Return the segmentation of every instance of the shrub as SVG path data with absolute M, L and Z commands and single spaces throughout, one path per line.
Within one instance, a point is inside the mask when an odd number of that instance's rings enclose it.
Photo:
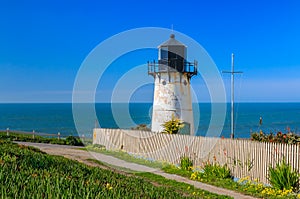
M 288 190 L 293 189 L 293 191 L 298 191 L 299 189 L 299 176 L 298 172 L 292 170 L 291 166 L 284 160 L 283 159 L 281 163 L 277 163 L 275 168 L 274 168 L 271 166 L 269 166 L 269 172 L 268 179 L 271 185 L 275 188 L 282 190 Z
M 270 142 L 283 143 L 292 144 L 296 144 L 300 142 L 300 136 L 295 134 L 291 132 L 286 133 L 278 132 L 274 135 L 273 133 L 267 134 L 262 131 L 258 132 L 260 133 L 252 133 L 251 136 L 251 140 L 262 142 Z
M 150 127 L 149 129 L 148 126 L 145 124 L 140 124 L 135 127 L 132 127 L 131 130 L 138 130 L 147 131 L 151 131 Z
M 228 168 L 226 164 L 222 166 L 221 165 L 217 163 L 211 164 L 208 161 L 202 168 L 202 170 L 197 170 L 192 173 L 191 172 L 190 179 L 204 182 L 213 183 L 218 181 L 225 182 L 224 180 L 226 180 L 226 183 L 230 182 L 228 180 L 232 181 L 232 177 L 230 169 Z
M 192 170 L 193 164 L 192 160 L 190 160 L 190 158 L 186 156 L 182 157 L 181 156 L 180 165 L 181 169 L 188 171 L 191 171 Z
M 166 122 L 162 125 L 164 128 L 163 132 L 161 133 L 172 134 L 176 134 L 180 131 L 179 130 L 183 128 L 184 126 L 183 122 L 179 119 L 174 117 L 174 115 L 173 115 L 171 120 L 170 120 Z
M 232 178 L 231 172 L 229 168 L 228 168 L 226 164 L 225 164 L 221 166 L 220 164 L 216 163 L 212 164 L 208 163 L 204 165 L 203 171 L 204 169 L 204 175 L 208 177 L 213 178 L 223 179 Z
M 66 144 L 69 145 L 80 146 L 84 146 L 84 145 L 80 139 L 81 138 L 77 138 L 73 136 L 68 136 L 66 139 Z
M 282 190 L 274 188 L 275 187 L 266 186 L 262 183 L 258 181 L 258 179 L 253 180 L 255 181 L 251 181 L 249 176 L 243 178 L 241 178 L 236 182 L 241 186 L 243 190 L 254 195 L 255 196 L 266 198 L 295 198 L 295 196 L 292 191 L 292 189 L 286 190 Z
M 54 138 L 53 138 L 48 142 L 51 144 L 56 144 L 65 145 L 66 144 L 66 140 L 60 139 L 61 140 Z
M 80 138 L 75 137 L 73 136 L 69 136 L 65 139 L 52 138 L 39 136 L 40 135 L 35 135 L 33 139 L 33 136 L 29 134 L 23 134 L 11 132 L 8 137 L 6 134 L 6 132 L 0 132 L 0 139 L 3 139 L 13 141 L 33 142 L 40 143 L 48 143 L 55 144 L 66 145 L 84 146 L 84 145 Z M 86 139 L 85 142 L 86 143 L 90 143 L 92 142 Z

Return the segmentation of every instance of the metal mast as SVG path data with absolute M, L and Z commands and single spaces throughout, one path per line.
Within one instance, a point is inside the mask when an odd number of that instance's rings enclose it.
M 240 71 L 234 71 L 234 54 L 232 53 L 231 67 L 231 71 L 223 71 L 223 73 L 230 73 L 231 75 L 231 135 L 231 139 L 234 139 L 235 132 L 234 125 L 234 74 L 239 73 L 244 73 Z

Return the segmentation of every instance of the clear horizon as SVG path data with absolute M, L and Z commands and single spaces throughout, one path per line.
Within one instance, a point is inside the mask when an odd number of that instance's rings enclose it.
M 141 2 L 132 0 L 128 1 L 107 1 L 103 2 L 93 1 L 62 1 L 41 2 L 32 0 L 21 2 L 12 0 L 0 3 L 1 30 L 0 37 L 0 67 L 1 71 L 0 86 L 0 103 L 71 103 L 73 87 L 76 75 L 82 63 L 91 51 L 101 42 L 121 32 L 131 29 L 145 27 L 156 27 L 171 28 L 192 38 L 203 46 L 215 63 L 224 81 L 228 103 L 230 99 L 230 75 L 221 74 L 222 71 L 231 69 L 231 53 L 235 53 L 235 70 L 244 72 L 242 76 L 236 75 L 236 102 L 257 103 L 282 102 L 295 103 L 300 102 L 300 92 L 298 92 L 300 84 L 300 59 L 299 55 L 300 37 L 300 2 L 296 0 L 286 2 L 276 1 L 245 1 L 241 2 L 231 1 L 174 1 L 170 2 L 162 1 Z M 156 49 L 128 53 L 112 63 L 99 83 L 95 96 L 97 103 L 110 102 L 112 91 L 118 79 L 127 71 L 140 64 L 146 64 L 148 60 L 157 59 Z M 151 103 L 153 96 L 153 85 L 148 85 L 138 89 L 132 95 L 130 102 L 144 102 Z M 199 102 L 210 102 L 210 98 L 204 82 L 199 75 L 192 79 L 192 86 L 195 90 Z M 145 73 L 140 75 L 145 78 L 149 78 L 145 67 Z M 121 100 L 126 90 L 122 90 L 119 95 Z M 201 63 L 198 59 L 199 67 L 204 67 Z

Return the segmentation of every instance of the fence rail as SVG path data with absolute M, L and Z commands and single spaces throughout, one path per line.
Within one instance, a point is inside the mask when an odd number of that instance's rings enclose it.
M 0 128 L 0 132 L 6 132 L 8 136 L 11 133 L 21 134 L 28 135 L 36 136 L 49 137 L 65 138 L 67 137 L 72 135 L 69 135 L 61 135 L 61 133 L 59 132 L 56 134 L 51 134 L 47 133 L 39 132 L 34 131 L 34 130 L 30 132 L 29 131 L 13 130 L 9 129 L 1 130 Z M 80 138 L 82 138 L 82 136 L 74 136 L 73 134 L 72 136 Z
M 140 131 L 113 129 L 99 129 L 94 129 L 93 140 L 93 144 L 101 144 L 110 150 L 116 150 L 121 149 L 148 158 L 154 159 L 160 161 L 166 161 L 172 163 L 177 164 L 182 156 L 189 156 L 194 162 L 194 166 L 202 166 L 206 161 L 217 162 L 221 164 L 227 164 L 235 177 L 239 178 L 248 176 L 252 179 L 257 179 L 264 183 L 268 183 L 268 170 L 269 166 L 274 166 L 279 162 L 285 158 L 288 163 L 296 170 L 300 168 L 299 155 L 300 149 L 300 145 L 292 145 L 276 143 L 263 143 L 246 140 L 213 138 L 183 135 L 173 135 Z

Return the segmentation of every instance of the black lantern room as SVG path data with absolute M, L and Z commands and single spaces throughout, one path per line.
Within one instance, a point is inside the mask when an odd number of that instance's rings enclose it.
M 148 74 L 155 75 L 156 73 L 169 72 L 174 72 L 187 73 L 189 77 L 193 77 L 192 76 L 197 74 L 197 66 L 196 68 L 197 63 L 191 63 L 186 61 L 187 53 L 187 47 L 183 44 L 175 39 L 175 35 L 171 34 L 169 39 L 165 42 L 158 46 L 159 53 L 158 54 L 158 62 L 152 61 L 154 62 L 148 62 Z

